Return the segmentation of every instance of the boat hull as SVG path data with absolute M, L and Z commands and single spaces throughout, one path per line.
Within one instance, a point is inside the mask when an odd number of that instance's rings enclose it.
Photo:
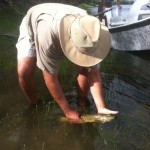
M 109 30 L 111 34 L 111 46 L 113 49 L 125 51 L 137 51 L 146 50 L 150 50 L 150 18 L 149 18 L 142 20 L 138 21 L 135 23 L 124 25 L 118 27 L 110 28 Z

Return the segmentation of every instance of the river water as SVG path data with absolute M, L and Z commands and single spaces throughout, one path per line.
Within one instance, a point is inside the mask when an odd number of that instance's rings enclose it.
M 114 150 L 149 150 L 150 148 L 150 72 L 150 51 L 140 52 L 134 52 L 134 53 L 111 50 L 107 58 L 101 63 L 101 71 L 103 82 L 103 89 L 107 107 L 119 111 L 118 117 L 110 123 L 94 123 L 79 125 L 59 122 L 58 120 L 63 114 L 55 102 L 49 94 L 46 88 L 42 77 L 39 70 L 37 70 L 38 92 L 41 99 L 42 103 L 36 107 L 30 107 L 18 84 L 16 69 L 16 50 L 13 43 L 3 44 L 0 47 L 0 150 L 79 150 Z M 64 72 L 64 78 L 60 78 L 66 96 L 71 106 L 76 108 L 76 87 L 70 75 L 74 75 L 73 71 L 71 67 L 69 72 Z M 86 110 L 89 112 L 94 112 L 95 108 L 91 97 L 88 97 L 92 105 Z

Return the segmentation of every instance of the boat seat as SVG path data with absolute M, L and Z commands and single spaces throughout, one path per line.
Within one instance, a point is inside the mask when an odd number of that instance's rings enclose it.
M 143 5 L 140 10 L 138 20 L 144 19 L 145 18 L 150 17 L 150 6 L 148 8 L 148 5 L 150 5 L 150 4 L 150 3 L 148 3 L 144 5 Z
M 143 9 L 147 4 L 148 6 L 149 0 L 136 0 L 131 7 L 127 16 L 126 24 L 127 22 L 127 24 L 136 22 L 136 20 L 137 22 L 139 18 L 139 14 L 143 6 Z
M 110 20 L 110 26 L 112 27 L 119 26 L 125 24 L 126 21 L 123 17 L 119 16 L 115 16 L 117 17 L 112 17 Z
M 150 17 L 150 11 L 148 12 L 149 11 L 145 12 L 147 11 L 143 12 L 141 11 L 139 14 L 138 20 L 141 20 L 145 18 Z

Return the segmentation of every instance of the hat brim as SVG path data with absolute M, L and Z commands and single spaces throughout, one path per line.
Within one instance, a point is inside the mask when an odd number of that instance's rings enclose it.
M 63 51 L 66 57 L 72 62 L 80 66 L 89 67 L 97 64 L 103 60 L 107 55 L 110 49 L 110 34 L 107 27 L 101 24 L 100 25 L 100 40 L 99 44 L 97 48 L 93 53 L 89 55 L 79 52 L 73 44 L 73 43 L 70 38 L 70 27 L 72 23 L 75 19 L 76 16 L 72 15 L 68 15 L 64 16 L 60 23 L 59 33 L 60 43 Z

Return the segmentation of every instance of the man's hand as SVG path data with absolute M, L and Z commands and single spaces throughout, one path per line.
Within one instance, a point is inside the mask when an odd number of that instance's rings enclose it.
M 84 123 L 79 116 L 79 113 L 73 110 L 69 110 L 69 111 L 65 113 L 66 116 L 71 123 L 74 123 L 79 124 Z
M 120 112 L 116 111 L 110 110 L 106 108 L 98 108 L 98 113 L 101 114 L 112 115 L 116 115 Z
M 75 123 L 81 123 L 82 121 L 79 116 L 79 113 L 73 110 L 72 109 L 66 99 L 63 92 L 58 80 L 57 75 L 53 74 L 55 75 L 49 73 L 45 71 L 43 71 L 43 73 L 46 85 L 47 85 L 49 91 L 53 97 L 56 101 L 57 103 L 60 107 L 70 122 Z

